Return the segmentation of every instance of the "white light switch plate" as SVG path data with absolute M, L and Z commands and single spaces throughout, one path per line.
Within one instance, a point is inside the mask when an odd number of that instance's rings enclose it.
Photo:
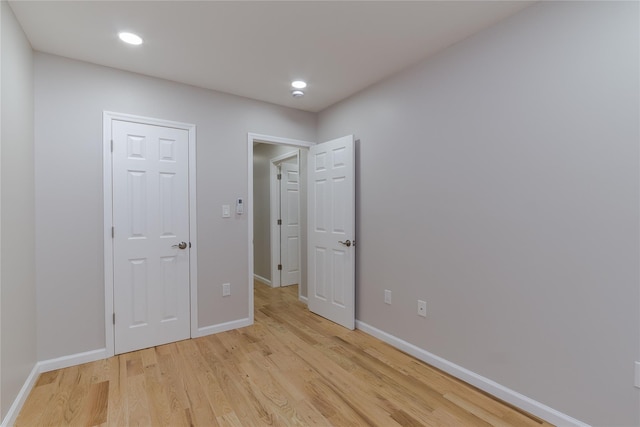
M 230 205 L 222 205 L 222 217 L 224 218 L 228 218 L 231 216 Z

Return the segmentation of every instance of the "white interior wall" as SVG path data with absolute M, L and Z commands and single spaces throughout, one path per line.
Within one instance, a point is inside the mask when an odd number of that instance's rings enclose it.
M 221 205 L 234 205 L 237 197 L 247 198 L 247 132 L 253 132 L 306 140 L 315 140 L 316 115 L 265 103 L 40 53 L 35 54 L 35 131 L 37 275 L 38 333 L 38 358 L 42 360 L 103 348 L 105 343 L 103 278 L 102 111 L 106 110 L 190 123 L 197 125 L 197 215 L 198 237 L 198 328 L 248 318 L 248 234 L 247 215 L 221 218 Z M 231 283 L 231 296 L 222 299 L 222 283 Z
M 319 114 L 319 141 L 353 133 L 359 138 L 357 319 L 580 420 L 600 426 L 640 425 L 639 389 L 634 388 L 634 361 L 640 359 L 639 262 L 639 11 L 637 2 L 542 2 Z M 417 317 L 417 299 L 427 300 L 427 318 Z M 393 305 L 383 304 L 384 289 L 393 291 Z
M 1 188 L 0 209 L 0 258 L 2 266 L 0 277 L 0 353 L 0 420 L 4 418 L 36 363 L 36 330 L 34 206 L 33 71 L 32 49 L 6 1 L 0 1 L 1 25 L 1 95 L 0 118 L 1 125 L 0 164 L 0 182 Z

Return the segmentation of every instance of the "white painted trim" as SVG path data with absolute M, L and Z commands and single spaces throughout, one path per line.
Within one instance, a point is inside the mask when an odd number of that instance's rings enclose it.
M 253 152 L 254 134 L 249 133 L 247 139 L 247 171 L 248 177 L 247 186 L 248 184 L 247 201 L 245 207 L 247 214 L 248 240 L 248 307 L 247 307 L 250 324 L 253 324 L 254 320 L 254 284 L 253 280 L 254 274 L 254 250 L 253 203 L 254 199 L 253 194 Z
M 506 402 L 558 426 L 589 427 L 589 425 L 532 399 L 480 375 L 440 357 L 401 339 L 360 321 L 356 320 L 356 328 L 383 341 L 404 352 L 482 390 Z
M 249 133 L 248 135 L 251 142 L 251 148 L 253 147 L 253 143 L 263 143 L 281 145 L 287 145 L 295 147 L 305 147 L 307 148 L 317 144 L 312 142 L 294 139 L 285 138 L 254 133 Z
M 111 236 L 111 229 L 113 222 L 112 175 L 112 160 L 110 144 L 112 131 L 111 124 L 112 119 L 116 116 L 112 113 L 105 111 L 103 113 L 103 210 L 104 264 L 104 277 L 105 311 L 104 315 L 105 323 L 105 346 L 108 356 L 114 356 L 114 326 L 112 322 L 112 315 L 114 311 L 113 298 L 113 240 Z
M 192 338 L 196 338 L 219 333 L 241 328 L 252 325 L 253 323 L 253 319 L 248 317 L 246 318 L 232 321 L 214 325 L 203 327 L 198 329 L 197 335 Z
M 280 287 L 281 283 L 281 272 L 276 268 L 281 258 L 275 254 L 280 253 L 280 242 L 279 227 L 276 222 L 276 220 L 279 216 L 277 211 L 280 204 L 280 193 L 278 190 L 278 182 L 276 176 L 278 172 L 278 166 L 272 160 L 269 165 L 269 193 L 270 228 L 270 261 L 271 285 L 272 288 Z
M 286 160 L 296 157 L 299 155 L 299 150 L 295 150 L 278 156 L 270 159 L 271 164 L 277 164 L 282 163 Z
M 13 426 L 28 396 L 35 385 L 40 374 L 42 373 L 104 359 L 108 357 L 107 355 L 108 349 L 100 349 L 37 362 L 33 368 L 4 418 L 0 424 L 0 427 L 6 427 Z
M 305 148 L 315 145 L 315 143 L 306 141 L 265 135 L 254 133 L 248 133 L 247 138 L 247 170 L 248 182 L 247 205 L 244 207 L 247 209 L 248 235 L 248 278 L 249 288 L 248 309 L 250 324 L 254 323 L 254 286 L 253 282 L 254 274 L 254 258 L 253 254 L 254 246 L 253 241 L 254 237 L 253 218 L 253 144 L 258 143 L 279 144 Z M 299 297 L 301 288 L 299 286 Z
M 197 179 L 196 168 L 197 162 L 196 157 L 197 143 L 196 145 L 197 130 L 195 125 L 187 125 L 189 133 L 189 223 L 190 227 L 189 231 L 190 255 L 190 286 L 191 302 L 190 306 L 191 318 L 190 326 L 192 338 L 198 330 L 198 274 L 197 261 L 198 257 L 197 248 Z
M 61 357 L 38 362 L 39 369 L 40 373 L 52 371 L 57 369 L 61 369 L 108 358 L 106 348 L 100 349 Z
M 36 363 L 33 368 L 15 399 L 6 414 L 0 425 L 0 427 L 8 427 L 13 426 L 26 400 L 36 383 L 40 373 L 39 363 Z
M 257 274 L 254 274 L 254 279 L 269 286 L 271 286 L 271 281 Z
M 103 111 L 103 187 L 104 207 L 103 216 L 104 256 L 105 317 L 105 344 L 106 358 L 114 355 L 115 342 L 114 327 L 112 320 L 112 315 L 114 311 L 113 290 L 113 241 L 111 237 L 111 228 L 113 223 L 112 178 L 112 158 L 111 147 L 112 129 L 111 124 L 113 120 L 127 121 L 132 122 L 186 130 L 188 134 L 189 166 L 189 208 L 190 234 L 189 239 L 191 244 L 190 253 L 190 309 L 191 313 L 190 326 L 190 333 L 193 338 L 198 331 L 197 322 L 198 317 L 197 312 L 197 258 L 196 171 L 196 126 L 192 124 L 107 111 Z
M 300 290 L 299 292 L 299 300 L 305 304 L 306 305 L 308 305 L 308 298 L 300 294 Z
M 300 163 L 299 154 L 299 149 L 270 159 L 269 170 L 270 168 L 270 217 L 271 221 L 270 232 L 270 239 L 271 279 L 271 287 L 281 287 L 281 274 L 278 270 L 278 265 L 281 260 L 281 256 L 276 258 L 275 254 L 281 254 L 281 229 L 277 224 L 276 219 L 280 216 L 278 210 L 281 203 L 281 191 L 278 190 L 281 182 L 276 179 L 279 172 L 279 166 L 286 160 L 295 158 L 299 168 Z M 300 260 L 300 246 L 298 257 Z M 300 206 L 298 206 L 298 212 L 300 212 Z

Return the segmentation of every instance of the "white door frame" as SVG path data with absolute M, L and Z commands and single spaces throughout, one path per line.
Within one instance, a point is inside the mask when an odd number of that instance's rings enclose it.
M 279 182 L 277 179 L 279 165 L 288 159 L 295 158 L 300 168 L 300 155 L 298 150 L 278 156 L 274 158 L 270 159 L 270 201 L 271 225 L 270 229 L 271 251 L 271 287 L 281 287 L 281 276 L 277 274 L 278 270 L 277 267 L 280 259 L 275 259 L 275 253 L 281 254 L 280 228 L 275 221 L 279 216 L 278 209 L 281 203 L 281 198 L 279 190 Z M 301 246 L 298 246 L 299 260 L 300 258 Z M 298 211 L 300 214 L 300 197 L 298 203 Z
M 248 189 L 247 196 L 248 216 L 247 220 L 248 224 L 248 260 L 249 304 L 248 308 L 250 323 L 253 324 L 254 320 L 254 243 L 253 245 L 254 235 L 253 219 L 254 215 L 253 210 L 254 205 L 253 200 L 253 163 L 254 159 L 253 152 L 253 147 L 254 143 L 263 143 L 290 146 L 296 148 L 308 148 L 316 144 L 314 142 L 285 138 L 254 133 L 248 133 L 247 142 L 247 155 Z M 299 285 L 299 294 L 301 289 Z
M 105 302 L 105 339 L 106 357 L 114 356 L 115 340 L 115 331 L 113 323 L 114 303 L 113 243 L 112 236 L 113 217 L 112 182 L 112 158 L 111 145 L 112 121 L 116 120 L 181 129 L 188 131 L 189 156 L 189 228 L 191 248 L 190 253 L 190 332 L 192 337 L 197 336 L 197 255 L 196 196 L 196 125 L 146 117 L 107 111 L 103 111 L 103 186 L 104 208 L 104 280 Z

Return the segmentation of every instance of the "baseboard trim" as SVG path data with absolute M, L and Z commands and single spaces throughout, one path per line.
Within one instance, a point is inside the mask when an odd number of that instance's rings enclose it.
M 107 348 L 94 350 L 61 357 L 38 362 L 40 373 L 48 372 L 53 370 L 65 368 L 91 362 L 104 359 L 108 357 Z
M 218 333 L 249 326 L 253 324 L 252 320 L 249 318 L 246 318 L 237 320 L 209 326 L 198 328 L 196 336 L 191 337 L 193 338 L 197 338 Z
M 9 427 L 14 425 L 19 414 L 28 396 L 35 385 L 39 375 L 41 372 L 39 368 L 39 363 L 36 363 L 33 368 L 15 399 L 4 418 L 0 424 L 0 427 Z
M 254 275 L 254 279 L 269 286 L 272 286 L 271 280 L 265 278 L 259 275 L 255 274 Z
M 363 322 L 356 320 L 356 328 L 383 341 L 408 354 L 480 389 L 506 402 L 558 426 L 577 427 L 589 427 L 589 425 L 532 399 L 480 375 L 440 357 L 412 344 Z
M 589 427 L 589 425 L 532 399 L 480 375 L 429 352 L 412 344 L 356 319 L 356 328 L 385 342 L 417 358 L 502 400 L 558 426 Z M 43 361 L 36 363 L 1 423 L 0 427 L 8 427 L 14 424 L 28 396 L 35 384 L 40 373 L 51 371 L 107 358 L 107 349 L 102 349 L 90 351 Z M 199 328 L 196 338 L 252 325 L 251 319 L 247 318 L 220 324 Z M 308 299 L 299 295 L 300 300 L 306 303 Z
M 308 298 L 302 295 L 299 295 L 299 300 L 305 304 L 306 305 L 308 305 Z

